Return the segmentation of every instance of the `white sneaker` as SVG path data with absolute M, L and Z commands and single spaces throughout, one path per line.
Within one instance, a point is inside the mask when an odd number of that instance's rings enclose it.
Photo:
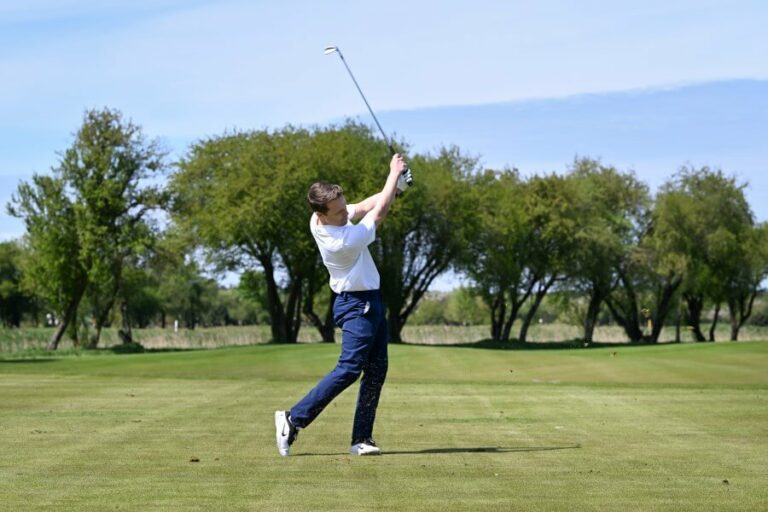
M 285 411 L 275 411 L 276 445 L 281 456 L 288 456 L 290 447 L 295 440 L 298 434 L 297 430 L 290 421 L 289 414 Z
M 366 456 L 373 455 L 381 455 L 381 450 L 376 445 L 372 439 L 369 439 L 353 444 L 350 449 L 350 453 L 354 455 Z

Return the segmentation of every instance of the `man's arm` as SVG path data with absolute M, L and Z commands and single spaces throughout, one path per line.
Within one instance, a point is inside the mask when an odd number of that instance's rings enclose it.
M 370 217 L 377 227 L 384 220 L 395 197 L 398 179 L 406 167 L 404 160 L 399 154 L 395 154 L 390 163 L 390 171 L 385 184 L 381 192 L 377 196 L 374 207 L 366 214 L 363 220 L 364 221 Z
M 349 220 L 357 221 L 364 217 L 368 212 L 374 208 L 381 193 L 377 193 L 351 206 L 355 206 L 355 215 Z

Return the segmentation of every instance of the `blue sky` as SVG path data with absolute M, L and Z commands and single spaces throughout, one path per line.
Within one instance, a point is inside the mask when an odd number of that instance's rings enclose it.
M 322 55 L 326 44 L 339 44 L 374 108 L 382 114 L 385 127 L 417 142 L 417 150 L 451 142 L 473 153 L 488 151 L 486 161 L 494 166 L 517 165 L 530 172 L 564 169 L 574 154 L 567 145 L 549 155 L 527 154 L 525 144 L 488 144 L 465 130 L 416 130 L 440 107 L 477 106 L 503 104 L 562 106 L 563 100 L 625 91 L 666 90 L 694 84 L 749 79 L 768 80 L 768 1 L 536 1 L 413 1 L 363 2 L 328 0 L 322 2 L 159 0 L 145 1 L 29 0 L 0 2 L 0 199 L 5 203 L 18 180 L 46 171 L 56 163 L 56 152 L 67 148 L 86 108 L 107 106 L 119 109 L 179 156 L 192 140 L 234 128 L 247 129 L 328 122 L 366 112 L 338 58 Z M 722 159 L 706 151 L 685 156 L 694 163 L 720 165 L 759 187 L 765 154 L 731 144 L 734 154 Z M 654 161 L 659 173 L 686 163 L 648 141 L 643 141 L 644 155 L 631 154 L 631 142 L 613 146 L 610 151 L 593 150 L 613 164 L 640 167 Z M 20 236 L 21 223 L 0 213 L 0 239 Z M 768 211 L 761 207 L 757 217 L 768 221 Z M 526 132 L 525 118 L 519 118 L 518 130 Z M 750 120 L 758 130 L 766 125 Z M 751 125 L 735 132 L 748 133 Z M 641 122 L 654 123 L 652 115 Z

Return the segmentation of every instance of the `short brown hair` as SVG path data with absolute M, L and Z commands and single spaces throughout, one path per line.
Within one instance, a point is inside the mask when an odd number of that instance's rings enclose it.
M 322 181 L 311 184 L 307 197 L 311 209 L 316 212 L 325 213 L 328 211 L 327 203 L 336 199 L 343 195 L 343 190 L 341 186 L 327 182 Z

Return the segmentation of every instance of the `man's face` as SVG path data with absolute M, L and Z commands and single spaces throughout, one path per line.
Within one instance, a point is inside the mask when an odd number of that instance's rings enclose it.
M 328 209 L 326 213 L 318 213 L 317 215 L 322 223 L 337 226 L 343 226 L 347 224 L 348 220 L 347 204 L 343 195 L 336 199 L 327 203 L 327 207 Z

